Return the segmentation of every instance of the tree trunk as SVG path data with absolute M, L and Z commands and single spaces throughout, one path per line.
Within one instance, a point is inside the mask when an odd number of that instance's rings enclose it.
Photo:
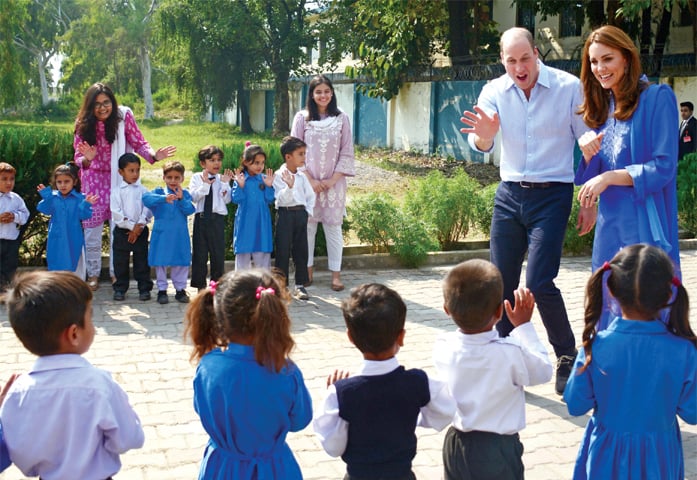
M 286 69 L 274 71 L 274 89 L 275 93 L 274 100 L 274 118 L 273 135 L 286 135 L 289 131 L 289 99 L 288 86 L 289 72 Z
M 589 0 L 587 4 L 586 16 L 587 16 L 589 23 L 590 29 L 594 30 L 602 26 L 605 20 L 604 0 Z
M 650 51 L 651 41 L 652 28 L 651 15 L 651 8 L 650 6 L 642 10 L 641 25 L 640 53 L 643 56 L 648 55 Z
M 662 59 L 665 47 L 665 44 L 669 34 L 671 18 L 671 12 L 664 0 L 664 4 L 662 16 L 657 29 L 655 46 L 654 47 L 654 58 L 655 66 L 653 76 L 660 76 L 662 68 Z
M 249 116 L 249 106 L 246 99 L 243 85 L 243 81 L 239 78 L 237 85 L 237 104 L 239 112 L 240 118 L 240 127 L 241 133 L 246 134 L 250 134 L 254 133 L 251 124 Z
M 449 16 L 449 33 L 451 62 L 453 66 L 471 63 L 469 60 L 469 53 L 467 38 L 467 34 L 471 23 L 467 3 L 460 0 L 448 0 L 447 5 Z
M 46 73 L 48 61 L 43 53 L 39 53 L 37 56 L 37 60 L 41 94 L 42 100 L 42 106 L 47 106 L 50 100 L 48 90 L 48 85 Z
M 144 119 L 150 119 L 154 118 L 154 109 L 151 84 L 151 65 L 149 57 L 149 53 L 146 46 L 141 45 L 139 49 L 139 58 L 142 82 L 142 86 L 145 108 Z
M 607 24 L 620 27 L 621 25 L 622 17 L 617 15 L 617 11 L 620 5 L 618 0 L 608 0 L 607 7 Z

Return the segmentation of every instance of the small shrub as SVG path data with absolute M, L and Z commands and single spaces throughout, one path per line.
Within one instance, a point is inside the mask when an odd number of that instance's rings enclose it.
M 498 183 L 494 183 L 482 188 L 477 193 L 478 200 L 476 204 L 474 223 L 479 231 L 489 239 L 494 207 L 495 194 L 498 187 Z
M 697 153 L 687 154 L 678 164 L 677 185 L 678 217 L 680 227 L 686 231 L 689 235 L 694 236 L 697 232 Z
M 589 255 L 592 251 L 595 230 L 593 229 L 588 233 L 580 237 L 577 230 L 578 215 L 580 208 L 580 203 L 576 200 L 580 187 L 575 187 L 571 213 L 567 224 L 563 247 L 564 254 L 571 255 Z
M 428 252 L 438 249 L 438 244 L 430 235 L 428 230 L 429 226 L 418 218 L 414 217 L 407 213 L 401 213 L 396 226 L 394 242 L 390 249 L 390 253 L 395 255 L 403 266 L 410 268 L 419 267 L 425 262 Z
M 400 219 L 399 205 L 386 193 L 372 193 L 364 197 L 353 200 L 346 208 L 355 234 L 360 241 L 371 246 L 374 253 L 381 251 L 388 251 L 391 243 L 396 237 L 397 223 Z
M 452 178 L 446 178 L 441 171 L 436 170 L 431 172 L 425 177 L 414 182 L 414 190 L 408 191 L 405 200 L 405 210 L 415 218 L 421 218 L 431 226 L 439 245 L 441 249 L 446 250 L 453 244 L 468 234 L 470 227 L 474 222 L 478 201 L 477 193 L 480 188 L 479 184 L 462 170 L 458 170 Z

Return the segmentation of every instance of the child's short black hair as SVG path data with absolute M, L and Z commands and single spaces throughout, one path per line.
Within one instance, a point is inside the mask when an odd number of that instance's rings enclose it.
M 218 147 L 214 145 L 207 145 L 199 150 L 198 155 L 199 162 L 203 162 L 208 159 L 210 159 L 215 155 L 219 155 L 221 160 L 224 158 L 224 154 L 222 150 Z
M 10 323 L 15 333 L 27 350 L 36 355 L 42 356 L 56 353 L 60 347 L 59 339 L 65 329 L 74 324 L 83 329 L 86 311 L 93 297 L 92 292 L 86 283 L 71 272 L 61 271 L 33 271 L 17 275 L 6 297 Z
M 125 153 L 119 157 L 118 164 L 118 169 L 123 169 L 130 163 L 137 163 L 140 167 L 141 163 L 141 160 L 139 156 L 133 153 Z
M 185 173 L 185 168 L 183 164 L 181 162 L 177 161 L 169 161 L 163 165 L 163 175 L 165 175 L 171 171 L 174 171 L 179 172 L 183 177 Z
M 361 352 L 378 354 L 387 350 L 394 345 L 398 337 L 404 328 L 406 316 L 406 305 L 398 293 L 382 284 L 373 283 L 361 285 L 351 290 L 350 296 L 342 301 L 341 308 L 352 341 Z
M 306 147 L 306 143 L 302 140 L 296 137 L 291 136 L 287 136 L 282 139 L 280 149 L 281 153 L 285 161 L 285 156 L 292 154 L 296 150 L 303 147 Z
M 443 283 L 444 305 L 459 328 L 466 332 L 479 330 L 487 325 L 502 303 L 503 299 L 503 283 L 501 274 L 497 267 L 488 261 L 479 259 L 471 259 L 456 265 L 447 275 Z

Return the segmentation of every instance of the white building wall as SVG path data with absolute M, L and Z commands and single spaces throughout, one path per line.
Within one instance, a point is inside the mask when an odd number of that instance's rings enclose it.
M 400 90 L 399 94 L 390 101 L 388 107 L 388 135 L 387 144 L 395 149 L 408 150 L 414 149 L 427 153 L 429 149 L 429 142 L 431 99 L 431 82 L 422 82 L 420 83 L 406 83 Z
M 250 94 L 250 121 L 252 128 L 255 132 L 263 132 L 265 129 L 265 91 L 252 91 Z
M 354 131 L 353 118 L 354 120 L 354 108 L 355 104 L 354 95 L 354 83 L 349 83 L 347 84 L 333 84 L 334 90 L 336 97 L 338 107 L 347 114 L 351 122 L 352 132 Z

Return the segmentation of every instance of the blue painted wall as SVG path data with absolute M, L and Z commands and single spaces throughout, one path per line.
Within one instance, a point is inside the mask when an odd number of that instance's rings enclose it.
M 353 124 L 354 132 L 354 142 L 362 146 L 371 147 L 387 147 L 387 102 L 379 99 L 372 98 L 355 91 L 354 99 L 355 103 Z

